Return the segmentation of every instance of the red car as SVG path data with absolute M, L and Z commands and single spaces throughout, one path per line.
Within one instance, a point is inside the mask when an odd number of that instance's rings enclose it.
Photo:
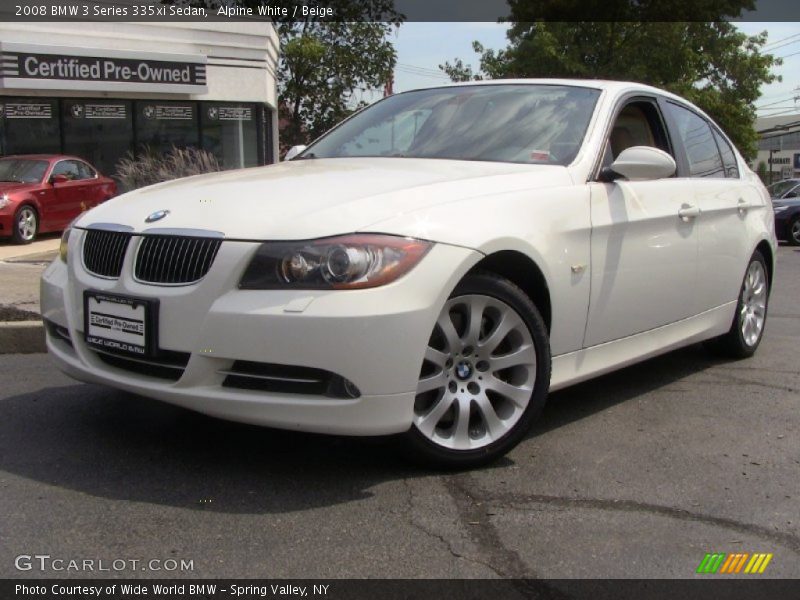
M 31 243 L 39 233 L 59 231 L 64 229 L 81 213 L 116 195 L 117 191 L 116 184 L 112 179 L 104 176 L 88 163 L 76 157 L 64 155 L 18 155 L 0 158 L 0 238 L 11 236 L 16 243 Z

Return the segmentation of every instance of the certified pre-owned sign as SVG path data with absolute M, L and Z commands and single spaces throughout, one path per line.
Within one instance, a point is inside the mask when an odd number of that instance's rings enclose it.
M 35 89 L 80 89 L 201 93 L 206 91 L 206 68 L 204 56 L 195 56 L 147 53 L 104 52 L 102 57 L 96 49 L 39 46 L 10 43 L 1 43 L 0 48 L 0 87 Z

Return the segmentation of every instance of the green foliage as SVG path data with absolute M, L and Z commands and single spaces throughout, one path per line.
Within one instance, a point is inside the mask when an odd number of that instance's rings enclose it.
M 602 22 L 531 22 L 534 16 L 558 10 L 569 10 L 570 2 L 547 0 L 510 0 L 512 25 L 508 33 L 509 47 L 499 51 L 483 48 L 477 41 L 472 45 L 480 57 L 480 72 L 476 73 L 460 60 L 440 66 L 454 81 L 485 78 L 538 77 L 594 78 L 636 81 L 653 85 L 681 95 L 708 113 L 726 132 L 748 159 L 757 153 L 757 137 L 753 125 L 755 114 L 754 104 L 760 95 L 760 86 L 778 79 L 770 70 L 781 61 L 761 51 L 766 41 L 766 33 L 749 37 L 739 32 L 732 24 L 720 19 L 738 15 L 743 9 L 752 8 L 752 0 L 695 0 L 688 9 L 684 0 L 606 0 L 603 4 L 609 18 L 618 18 L 623 20 Z M 710 20 L 702 22 L 657 22 L 634 20 L 671 15 L 680 17 L 685 14 L 686 19 L 700 13 Z M 589 14 L 599 14 L 597 7 L 589 4 Z
M 382 88 L 391 78 L 396 61 L 396 54 L 389 36 L 402 21 L 402 16 L 394 11 L 393 0 L 331 0 L 325 4 L 333 7 L 339 17 L 350 15 L 351 22 L 318 22 L 310 20 L 295 22 L 276 22 L 280 43 L 280 61 L 278 77 L 281 126 L 281 144 L 283 151 L 294 144 L 307 144 L 366 103 L 358 100 L 358 93 Z
M 767 183 L 768 172 L 767 169 L 767 164 L 763 161 L 759 161 L 756 169 L 756 173 L 757 173 L 762 182 Z

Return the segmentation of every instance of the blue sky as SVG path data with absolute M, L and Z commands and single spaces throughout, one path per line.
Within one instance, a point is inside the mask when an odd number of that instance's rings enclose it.
M 427 87 L 449 81 L 438 69 L 438 65 L 459 58 L 476 69 L 479 61 L 472 49 L 472 40 L 478 40 L 487 48 L 502 48 L 506 46 L 506 25 L 494 23 L 424 23 L 417 22 L 403 24 L 393 38 L 398 54 L 398 67 L 396 71 L 395 91 L 404 91 L 420 87 Z M 773 47 L 775 56 L 786 56 L 783 65 L 776 69 L 776 73 L 783 76 L 783 81 L 765 86 L 757 106 L 765 106 L 758 114 L 765 116 L 793 110 L 794 105 L 800 113 L 800 97 L 795 105 L 793 98 L 800 95 L 800 70 L 800 22 L 774 23 L 757 23 L 747 22 L 738 24 L 739 29 L 750 35 L 766 30 L 769 36 L 767 50 Z

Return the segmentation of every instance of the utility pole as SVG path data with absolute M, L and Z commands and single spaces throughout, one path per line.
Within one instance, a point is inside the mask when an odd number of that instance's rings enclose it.
M 768 167 L 769 175 L 769 184 L 770 186 L 773 182 L 773 173 L 772 169 L 773 163 L 773 155 L 775 151 L 772 147 L 769 151 Z

